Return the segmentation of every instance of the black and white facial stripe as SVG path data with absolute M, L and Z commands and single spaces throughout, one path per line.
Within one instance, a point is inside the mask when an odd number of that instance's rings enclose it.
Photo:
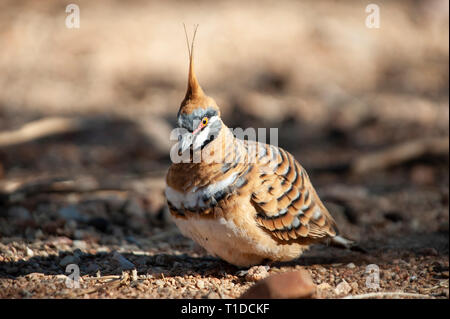
M 218 111 L 211 107 L 210 108 L 204 109 L 199 108 L 199 109 L 194 110 L 192 113 L 188 114 L 178 113 L 177 117 L 178 119 L 178 125 L 180 128 L 184 128 L 188 130 L 188 131 L 192 133 L 197 126 L 200 121 L 205 117 L 211 118 L 215 116 L 218 116 Z
M 202 109 L 200 108 L 195 110 L 190 114 L 178 114 L 178 126 L 187 130 L 180 138 L 180 151 L 183 152 L 192 146 L 193 150 L 199 149 L 204 147 L 216 138 L 221 130 L 222 124 L 217 110 L 213 108 Z M 193 133 L 197 128 L 200 123 L 205 117 L 209 119 L 207 125 L 197 132 L 193 134 Z

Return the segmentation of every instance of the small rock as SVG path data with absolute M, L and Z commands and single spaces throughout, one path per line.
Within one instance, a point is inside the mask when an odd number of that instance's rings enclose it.
M 34 252 L 28 247 L 26 247 L 26 256 L 28 257 L 32 257 L 34 256 Z
M 76 264 L 80 261 L 78 257 L 69 255 L 67 256 L 66 256 L 60 261 L 59 265 L 63 267 L 64 267 L 70 264 Z
M 308 271 L 301 269 L 302 270 L 276 274 L 268 277 L 258 282 L 244 293 L 240 298 L 245 299 L 277 299 L 310 298 L 314 293 L 316 288 Z
M 346 295 L 350 293 L 352 289 L 352 287 L 344 280 L 336 286 L 335 291 L 336 295 Z
M 137 271 L 138 270 L 134 269 L 132 271 L 132 279 L 133 281 L 137 281 L 138 279 Z
M 155 285 L 159 287 L 163 287 L 165 284 L 166 283 L 162 280 L 159 279 L 155 281 Z
M 34 272 L 32 273 L 28 273 L 30 274 L 25 275 L 25 278 L 28 280 L 38 279 L 45 276 L 46 275 L 42 273 L 38 273 Z
M 205 287 L 205 285 L 203 280 L 199 280 L 196 282 L 196 286 L 200 289 L 206 288 Z
M 319 284 L 316 289 L 317 293 L 319 297 L 325 297 L 329 296 L 333 294 L 333 289 L 331 285 L 325 282 L 320 284 Z
M 118 252 L 114 252 L 113 257 L 119 264 L 122 269 L 125 270 L 130 270 L 135 268 L 135 265 L 132 263 L 119 253 Z
M 58 237 L 57 237 L 51 241 L 52 244 L 58 247 L 58 246 L 67 245 L 72 245 L 73 241 L 69 238 L 64 236 L 60 236 Z
M 73 240 L 72 244 L 74 248 L 76 248 L 82 250 L 86 250 L 87 248 L 87 243 L 83 240 Z
M 242 277 L 248 274 L 248 270 L 240 270 L 238 271 L 237 271 L 235 275 L 237 276 Z
M 331 274 L 330 272 L 329 278 L 329 282 L 334 283 L 335 279 L 335 278 L 334 274 Z
M 354 263 L 350 263 L 346 265 L 347 268 L 354 269 L 356 267 Z
M 245 277 L 247 281 L 258 281 L 263 279 L 269 276 L 268 269 L 271 269 L 267 266 L 254 266 L 249 269 Z
M 324 267 L 320 266 L 317 267 L 317 272 L 321 274 L 323 274 L 327 273 L 327 271 Z

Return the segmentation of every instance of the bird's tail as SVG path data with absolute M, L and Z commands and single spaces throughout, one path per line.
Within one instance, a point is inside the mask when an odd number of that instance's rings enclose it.
M 367 251 L 359 245 L 356 241 L 347 239 L 339 235 L 337 235 L 331 238 L 329 244 L 336 247 L 350 250 L 355 251 L 363 252 L 366 253 Z

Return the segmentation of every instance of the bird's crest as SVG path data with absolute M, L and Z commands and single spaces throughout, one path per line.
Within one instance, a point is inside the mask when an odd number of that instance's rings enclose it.
M 187 45 L 189 56 L 189 65 L 188 82 L 186 94 L 184 99 L 181 104 L 179 112 L 184 113 L 190 113 L 197 108 L 205 108 L 211 107 L 217 109 L 218 108 L 214 100 L 206 95 L 205 94 L 200 85 L 195 74 L 194 67 L 194 44 L 197 31 L 199 25 L 195 25 L 192 41 L 190 43 L 185 24 L 183 24 L 184 28 Z
M 197 32 L 198 26 L 197 24 L 195 27 L 193 36 L 191 44 L 189 40 L 185 24 L 183 24 L 186 38 L 187 45 L 189 56 L 189 66 L 188 81 L 188 85 L 186 94 L 185 99 L 191 99 L 195 97 L 200 97 L 205 95 L 197 80 L 194 70 L 193 56 L 195 37 Z

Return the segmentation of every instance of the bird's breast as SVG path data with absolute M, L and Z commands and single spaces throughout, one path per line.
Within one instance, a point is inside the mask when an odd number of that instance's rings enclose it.
M 200 208 L 206 208 L 216 201 L 220 199 L 230 191 L 230 187 L 236 180 L 238 173 L 236 172 L 228 177 L 219 181 L 213 182 L 203 187 L 198 188 L 194 187 L 186 191 L 181 191 L 167 185 L 165 192 L 166 198 L 171 205 L 177 209 L 189 209 L 194 210 Z

